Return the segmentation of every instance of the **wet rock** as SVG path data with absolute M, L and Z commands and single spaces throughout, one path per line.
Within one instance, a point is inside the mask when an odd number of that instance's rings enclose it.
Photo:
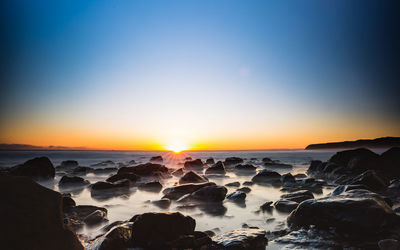
M 214 164 L 215 162 L 213 158 L 209 158 L 206 160 L 206 164 Z
M 113 228 L 113 227 L 126 223 L 123 221 L 115 221 L 101 228 L 101 231 L 106 232 L 111 231 L 109 230 Z
M 107 161 L 98 162 L 100 163 L 91 164 L 91 166 L 96 167 L 106 166 L 111 165 L 115 165 L 115 164 L 114 162 L 110 160 L 105 160 Z
M 292 169 L 293 167 L 292 165 L 278 162 L 279 161 L 274 161 L 272 162 L 264 162 L 263 165 L 268 168 L 272 168 L 287 169 Z
M 288 174 L 285 174 L 280 177 L 280 181 L 283 183 L 287 183 L 288 182 L 292 183 L 296 182 L 296 181 L 292 174 L 290 173 L 286 173 Z
M 244 202 L 246 198 L 246 193 L 238 191 L 234 192 L 228 195 L 227 198 L 228 199 L 235 202 Z
M 107 212 L 106 212 L 103 210 L 95 210 L 95 211 L 85 217 L 83 220 L 88 226 L 94 226 L 104 222 L 106 222 L 108 221 L 107 216 Z
M 172 172 L 172 175 L 178 177 L 182 176 L 184 173 L 184 169 L 182 168 L 180 168 Z
M 133 183 L 137 182 L 140 178 L 141 177 L 133 173 L 118 173 L 114 175 L 113 175 L 105 180 L 108 182 L 112 182 L 111 183 L 117 182 L 123 180 L 128 180 L 132 183 Z
M 252 228 L 248 228 L 246 229 L 242 229 L 236 230 L 219 235 L 213 237 L 212 239 L 216 245 L 218 249 L 250 249 L 259 250 L 264 249 L 268 242 L 267 238 L 265 237 L 266 233 L 265 230 Z
M 329 161 L 337 164 L 343 166 L 347 166 L 351 159 L 355 157 L 377 157 L 378 155 L 371 151 L 365 148 L 357 148 L 359 149 L 347 150 L 338 152 L 332 156 L 329 160 Z
M 69 218 L 65 218 L 67 219 L 64 219 L 64 224 L 74 232 L 76 232 L 82 229 L 85 225 L 86 224 L 81 221 Z
M 166 198 L 163 198 L 163 199 L 152 201 L 152 205 L 153 204 L 158 207 L 165 209 L 169 207 L 171 203 L 171 200 Z
M 201 171 L 203 169 L 203 165 L 204 165 L 202 161 L 200 160 L 202 159 L 195 159 L 197 160 L 190 161 L 186 161 L 184 164 L 184 169 L 186 170 Z
M 175 186 L 176 187 L 167 188 L 163 190 L 164 196 L 163 198 L 168 198 L 172 200 L 176 200 L 186 194 L 192 193 L 204 187 L 210 186 L 214 186 L 217 184 L 210 182 L 206 182 L 208 183 L 194 184 L 186 184 Z
M 281 196 L 281 198 L 292 201 L 299 203 L 305 200 L 312 199 L 314 199 L 314 195 L 308 190 L 302 190 L 298 191 L 286 194 Z
M 305 174 L 299 173 L 301 174 L 297 174 L 293 176 L 297 179 L 307 178 L 307 175 Z
M 272 201 L 268 201 L 266 202 L 262 205 L 260 207 L 261 210 L 264 211 L 269 211 L 273 208 L 272 207 L 273 202 Z
M 59 167 L 63 169 L 73 168 L 78 166 L 78 162 L 75 160 L 64 160 L 66 161 L 62 161 Z
M 243 159 L 242 159 L 238 157 L 230 157 L 226 158 L 224 162 L 223 162 L 225 166 L 236 165 L 244 162 Z
M 274 204 L 275 209 L 281 212 L 289 213 L 296 209 L 299 204 L 298 202 L 293 201 L 285 199 L 283 199 L 276 201 Z
M 332 191 L 331 195 L 339 195 L 347 191 L 353 190 L 356 189 L 364 189 L 368 190 L 368 188 L 364 185 L 339 185 Z
M 10 170 L 10 174 L 17 176 L 25 176 L 30 177 L 36 179 L 45 179 L 54 178 L 55 174 L 55 169 L 49 158 L 45 157 L 39 157 L 29 160 L 22 164 L 11 168 Z
M 250 164 L 240 164 L 235 166 L 235 170 L 241 173 L 255 173 L 256 171 L 256 167 Z
M 132 229 L 132 237 L 134 240 L 134 245 L 145 248 L 156 249 L 168 249 L 170 244 L 182 237 L 189 235 L 194 235 L 194 231 L 196 223 L 194 219 L 188 216 L 185 216 L 178 212 L 174 213 L 145 213 L 140 215 L 136 215 L 129 221 L 133 222 Z
M 91 197 L 96 199 L 99 200 L 106 200 L 113 197 L 123 195 L 129 194 L 129 188 L 131 184 L 131 182 L 130 181 L 125 179 L 114 183 L 105 182 L 101 181 L 97 182 L 96 183 L 91 185 Z
M 134 160 L 130 160 L 128 163 L 128 165 L 131 165 L 136 164 L 136 161 Z
M 136 166 L 130 167 L 123 167 L 118 170 L 117 174 L 128 173 L 132 173 L 141 176 L 155 176 L 168 177 L 169 173 L 168 175 L 169 170 L 164 165 L 151 163 L 144 163 L 146 164 L 141 164 Z
M 264 157 L 262 160 L 262 162 L 273 162 L 272 159 L 268 158 L 269 157 Z
M 7 176 L 0 176 L 0 195 L 2 200 L 0 210 L 2 227 L 0 228 L 1 244 L 1 249 L 32 249 L 51 250 L 55 249 L 68 250 L 84 249 L 74 233 L 63 223 L 62 206 L 62 199 L 61 194 L 52 190 L 46 188 L 36 183 L 30 178 L 25 177 Z M 36 176 L 36 172 L 29 172 Z M 41 174 L 39 176 L 46 176 Z
M 72 208 L 76 206 L 76 204 L 74 200 L 72 199 L 70 194 L 62 194 L 62 209 L 64 213 L 67 211 L 68 211 Z
M 240 182 L 236 182 L 238 181 L 234 182 L 233 182 L 225 184 L 225 186 L 232 187 L 239 187 L 240 186 Z
M 90 182 L 80 177 L 74 176 L 64 176 L 60 179 L 59 184 L 60 187 L 77 186 L 85 186 L 90 184 Z
M 399 223 L 400 219 L 380 196 L 367 190 L 350 190 L 339 195 L 303 201 L 289 216 L 287 220 L 289 225 L 294 226 L 303 226 L 314 225 L 320 228 L 326 228 L 333 227 L 340 231 L 350 234 L 363 236 L 373 234 L 379 231 L 381 232 L 390 227 Z
M 251 189 L 248 187 L 243 187 L 236 190 L 237 191 L 247 193 L 251 192 Z
M 222 201 L 224 200 L 227 193 L 227 189 L 225 187 L 221 186 L 205 186 L 207 187 L 203 187 L 196 191 L 191 194 L 191 197 L 197 200 L 204 201 L 210 201 L 215 202 Z
M 281 175 L 278 173 L 274 171 L 266 170 L 262 170 L 252 178 L 252 181 L 256 183 L 276 183 L 280 182 Z
M 378 244 L 380 250 L 400 250 L 400 241 L 393 239 L 384 239 L 379 241 Z
M 343 243 L 338 239 L 337 239 L 336 235 L 328 231 L 316 230 L 315 228 L 307 229 L 302 229 L 294 231 L 288 232 L 284 229 L 283 233 L 288 233 L 276 239 L 275 238 L 275 243 L 279 243 L 275 248 L 283 248 L 286 246 L 295 246 L 300 249 L 343 249 Z M 267 238 L 269 235 L 272 239 L 274 237 L 268 233 Z M 355 249 L 360 249 L 359 247 Z
M 91 190 L 94 191 L 108 190 L 120 188 L 129 188 L 130 185 L 130 181 L 126 180 L 122 180 L 122 181 L 115 183 L 106 182 L 100 181 L 95 183 L 91 185 Z
M 118 170 L 118 168 L 114 167 L 110 167 L 108 168 L 102 168 L 94 169 L 92 172 L 95 174 L 107 174 Z
M 245 186 L 251 186 L 255 184 L 251 181 L 245 181 L 245 183 L 244 181 L 242 185 Z
M 316 172 L 322 170 L 321 168 L 323 167 L 322 162 L 323 161 L 318 160 L 315 160 L 311 161 L 310 165 L 307 171 L 307 174 L 313 174 L 311 173 Z
M 376 172 L 372 170 L 368 170 L 352 179 L 349 183 L 351 185 L 362 185 L 367 186 L 369 190 L 377 191 L 383 189 L 387 187 L 389 183 L 379 176 Z
M 141 190 L 143 190 L 151 192 L 159 192 L 161 191 L 163 187 L 161 183 L 157 181 L 153 181 L 155 182 L 150 182 L 141 184 L 137 187 Z
M 179 182 L 180 184 L 191 183 L 202 183 L 207 182 L 209 181 L 205 178 L 199 175 L 192 171 L 188 171 L 184 176 L 180 178 Z
M 163 160 L 162 156 L 155 156 L 150 158 L 150 162 L 163 162 Z
M 121 250 L 129 248 L 133 245 L 132 232 L 132 223 L 124 223 L 124 224 L 117 226 L 113 228 L 104 235 L 97 238 L 87 246 L 86 250 Z
M 74 168 L 73 171 L 74 174 L 85 174 L 93 171 L 93 168 L 81 166 Z
M 207 169 L 206 169 L 205 173 L 206 175 L 215 174 L 220 174 L 224 175 L 226 173 L 225 164 L 220 161 L 219 161 L 213 165 Z
M 98 210 L 102 211 L 105 216 L 106 216 L 108 211 L 107 210 L 106 208 L 89 205 L 78 205 L 80 206 L 75 206 L 70 209 L 65 215 L 66 218 L 70 218 L 78 221 L 82 221 L 91 214 Z

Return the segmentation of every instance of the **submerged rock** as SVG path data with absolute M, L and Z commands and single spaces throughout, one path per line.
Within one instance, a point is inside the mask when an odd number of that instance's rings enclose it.
M 219 235 L 212 237 L 213 242 L 216 244 L 217 249 L 233 249 L 231 250 L 248 249 L 260 250 L 264 249 L 268 242 L 267 238 L 265 237 L 266 231 L 261 229 L 251 228 L 243 229 L 236 230 Z
M 260 209 L 263 211 L 269 211 L 273 208 L 272 207 L 273 202 L 271 201 L 267 201 L 262 205 L 261 204 Z
M 205 174 L 208 175 L 216 174 L 220 174 L 224 175 L 226 173 L 225 164 L 220 161 L 219 161 L 213 165 L 207 169 L 206 168 Z
M 130 184 L 130 181 L 126 180 L 122 180 L 122 181 L 115 183 L 106 182 L 100 181 L 95 183 L 91 185 L 91 190 L 94 191 L 98 191 L 115 189 L 124 188 L 129 188 Z
M 242 192 L 247 193 L 251 192 L 251 189 L 248 187 L 243 187 L 238 189 L 235 191 L 239 191 Z
M 275 209 L 281 212 L 291 213 L 295 208 L 296 209 L 299 204 L 298 202 L 293 201 L 285 199 L 283 199 L 276 201 L 274 204 Z
M 184 176 L 180 178 L 179 182 L 180 184 L 191 183 L 202 183 L 207 182 L 209 181 L 205 178 L 199 175 L 192 171 L 188 171 Z
M 153 181 L 155 182 L 150 182 L 141 184 L 137 187 L 141 190 L 143 190 L 151 192 L 159 192 L 161 191 L 163 187 L 161 183 L 157 181 Z
M 78 166 L 78 162 L 75 160 L 64 160 L 66 161 L 62 161 L 59 167 L 62 168 L 73 168 Z
M 63 223 L 62 206 L 62 199 L 61 194 L 37 184 L 31 179 L 26 177 L 4 176 L 0 176 L 0 195 L 2 199 L 0 211 L 2 227 L 0 228 L 1 244 L 1 249 L 31 249 L 52 250 L 56 249 L 65 250 L 77 250 L 83 249 L 83 247 L 74 233 Z
M 77 186 L 85 186 L 90 184 L 90 182 L 80 177 L 75 176 L 69 177 L 71 176 L 64 176 L 60 179 L 59 184 L 60 187 Z
M 136 166 L 130 167 L 123 167 L 118 170 L 117 174 L 128 173 L 132 173 L 141 176 L 157 176 L 166 177 L 170 174 L 167 173 L 169 172 L 168 168 L 163 165 L 159 164 L 149 163 L 144 163 L 146 164 L 141 164 Z
M 153 204 L 158 207 L 165 209 L 169 207 L 171 203 L 171 200 L 166 198 L 163 198 L 163 199 L 152 201 L 152 205 Z
M 130 190 L 129 188 L 131 183 L 130 181 L 125 179 L 117 182 L 116 183 L 112 183 L 100 181 L 95 183 L 91 185 L 91 190 L 90 188 L 92 198 L 94 198 L 100 200 L 104 200 L 117 196 L 129 194 Z
M 236 181 L 237 182 L 233 182 L 225 184 L 225 186 L 230 187 L 239 187 L 240 186 L 240 182 Z
M 132 183 L 133 183 L 137 182 L 140 178 L 141 177 L 133 173 L 118 173 L 114 175 L 113 175 L 105 180 L 108 182 L 112 182 L 113 183 L 124 179 L 128 180 Z
M 31 159 L 20 165 L 13 167 L 9 170 L 12 175 L 19 176 L 25 176 L 37 179 L 45 179 L 54 178 L 55 174 L 55 169 L 49 158 L 45 157 L 36 157 L 38 158 Z
M 296 182 L 295 177 L 292 177 L 294 176 L 290 173 L 286 173 L 288 174 L 285 174 L 280 177 L 280 181 L 283 183 L 294 183 Z
M 228 199 L 235 202 L 244 202 L 246 198 L 246 193 L 239 191 L 235 191 L 237 192 L 234 192 L 228 195 L 227 198 Z
M 252 181 L 256 183 L 272 183 L 270 184 L 276 183 L 280 183 L 280 181 L 281 175 L 278 173 L 274 171 L 266 170 L 262 170 L 252 178 Z
M 172 175 L 178 177 L 182 176 L 184 173 L 184 169 L 182 168 L 180 168 L 172 172 Z
M 227 193 L 227 188 L 226 188 L 222 186 L 205 186 L 207 187 L 203 187 L 196 191 L 191 194 L 191 197 L 197 200 L 204 201 L 210 201 L 215 202 L 222 201 L 224 200 Z
M 86 224 L 90 226 L 94 226 L 99 224 L 103 222 L 107 222 L 108 221 L 107 216 L 107 212 L 103 210 L 95 210 L 95 211 L 85 217 L 83 220 Z
M 254 166 L 250 164 L 238 164 L 240 165 L 236 165 L 234 168 L 237 172 L 242 173 L 247 173 L 252 174 L 250 173 L 255 173 L 257 168 Z
M 114 162 L 110 160 L 105 160 L 107 161 L 98 162 L 100 163 L 91 164 L 91 166 L 98 167 L 111 165 L 115 165 L 115 164 Z
M 186 170 L 201 171 L 203 169 L 203 165 L 204 165 L 202 161 L 200 160 L 202 159 L 195 159 L 197 160 L 187 161 L 184 163 L 184 169 Z
M 167 188 L 163 190 L 164 196 L 163 198 L 168 198 L 172 200 L 176 200 L 186 194 L 192 193 L 204 187 L 210 186 L 214 186 L 217 184 L 210 182 L 206 182 L 208 183 L 194 184 L 185 184 L 176 186 L 169 188 Z
M 214 164 L 215 162 L 213 158 L 209 158 L 206 160 L 206 164 Z
M 244 160 L 238 157 L 230 157 L 226 158 L 224 162 L 223 161 L 224 165 L 228 166 L 231 165 L 236 165 L 244 162 Z
M 132 223 L 125 223 L 112 228 L 106 234 L 102 236 L 97 238 L 88 245 L 86 249 L 89 250 L 121 250 L 129 248 L 133 245 L 132 234 Z
M 150 162 L 163 162 L 163 157 L 161 156 L 155 156 L 150 158 Z

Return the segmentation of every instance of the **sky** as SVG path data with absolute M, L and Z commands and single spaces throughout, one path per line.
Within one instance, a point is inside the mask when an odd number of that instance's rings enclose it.
M 3 1 L 1 8 L 1 42 L 0 143 L 20 143 L 41 146 L 51 145 L 100 149 L 142 150 L 163 149 L 178 145 L 188 149 L 263 149 L 302 148 L 312 143 L 392 136 L 400 136 L 400 32 L 399 3 L 395 1 L 253 1 L 235 0 L 203 1 L 130 1 L 126 0 L 68 1 L 18 1 Z

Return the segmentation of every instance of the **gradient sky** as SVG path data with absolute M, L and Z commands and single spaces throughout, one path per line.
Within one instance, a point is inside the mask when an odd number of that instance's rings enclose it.
M 103 149 L 162 149 L 171 144 L 182 143 L 193 149 L 248 149 L 301 148 L 311 143 L 391 136 L 400 136 L 400 47 L 400 26 L 398 1 L 212 1 L 58 1 L 7 1 L 2 8 L 1 27 L 2 45 L 0 143 L 21 143 L 41 146 L 54 145 Z

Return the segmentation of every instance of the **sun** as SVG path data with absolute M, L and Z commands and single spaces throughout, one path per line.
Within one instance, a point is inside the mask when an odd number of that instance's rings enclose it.
M 172 151 L 175 153 L 179 153 L 181 152 L 189 149 L 187 145 L 180 143 L 174 143 L 172 144 L 171 144 L 165 147 L 167 150 Z

